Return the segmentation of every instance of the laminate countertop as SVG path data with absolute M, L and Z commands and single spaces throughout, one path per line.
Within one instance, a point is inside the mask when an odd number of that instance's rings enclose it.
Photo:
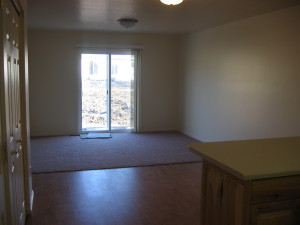
M 205 160 L 220 167 L 235 176 L 243 180 L 253 180 L 287 176 L 300 175 L 300 137 L 289 137 L 287 138 L 261 139 L 253 140 L 230 141 L 218 142 L 194 143 L 189 145 L 191 151 L 201 156 Z

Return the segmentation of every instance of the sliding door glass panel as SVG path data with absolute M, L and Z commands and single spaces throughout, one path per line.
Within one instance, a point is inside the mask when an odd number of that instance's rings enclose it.
M 134 128 L 134 93 L 134 68 L 135 64 L 134 60 L 134 56 L 130 54 L 112 54 L 111 57 L 111 130 L 128 130 Z
M 94 131 L 109 130 L 108 106 L 107 108 L 108 96 L 108 72 L 109 74 L 108 65 L 109 55 L 105 54 L 81 54 L 81 75 L 82 111 L 82 131 Z

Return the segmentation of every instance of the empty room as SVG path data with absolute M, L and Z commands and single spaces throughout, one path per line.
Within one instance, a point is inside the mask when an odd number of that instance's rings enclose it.
M 300 62 L 300 0 L 223 1 L 219 0 L 62 0 L 1 0 L 1 89 L 0 215 L 0 225 L 200 225 L 300 225 Z

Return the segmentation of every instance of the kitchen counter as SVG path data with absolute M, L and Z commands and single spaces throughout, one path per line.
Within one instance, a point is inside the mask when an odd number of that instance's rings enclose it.
M 221 142 L 194 143 L 189 146 L 192 152 L 196 153 L 209 162 L 218 166 L 228 172 L 243 180 L 261 179 L 295 175 L 300 175 L 300 137 L 292 137 L 290 138 L 258 139 L 256 140 L 229 141 Z

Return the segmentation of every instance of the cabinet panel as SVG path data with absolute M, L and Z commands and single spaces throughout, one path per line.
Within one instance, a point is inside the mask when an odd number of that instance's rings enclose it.
M 251 215 L 252 213 L 251 221 L 251 225 L 299 225 L 300 223 L 299 218 L 299 214 L 300 200 L 292 200 L 288 201 L 281 201 L 262 204 L 253 205 L 251 209 Z
M 295 224 L 294 213 L 292 209 L 286 209 L 288 210 L 284 210 L 273 212 L 267 212 L 259 214 L 257 218 L 257 224 L 260 225 L 293 225 Z
M 244 189 L 243 185 L 238 182 L 215 168 L 210 166 L 207 167 L 206 182 L 206 193 L 203 199 L 205 199 L 204 210 L 204 225 L 239 225 L 243 224 L 244 218 Z

